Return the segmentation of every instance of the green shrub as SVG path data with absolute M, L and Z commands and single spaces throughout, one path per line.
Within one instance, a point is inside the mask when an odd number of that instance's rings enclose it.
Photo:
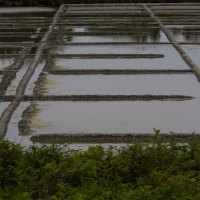
M 145 143 L 135 143 L 118 149 L 111 147 L 106 149 L 99 145 L 95 147 L 90 147 L 86 152 L 74 152 L 62 145 L 54 145 L 38 147 L 31 145 L 28 149 L 24 149 L 18 145 L 7 141 L 0 141 L 0 199 L 30 200 L 35 199 L 48 199 L 55 200 L 59 199 L 80 200 L 100 199 L 104 200 L 111 199 L 128 199 L 162 200 L 177 199 L 181 200 L 200 199 L 200 145 L 199 141 L 192 139 L 186 143 L 180 145 L 174 140 L 173 135 L 169 143 L 162 143 L 159 136 L 159 131 L 155 130 L 157 138 Z

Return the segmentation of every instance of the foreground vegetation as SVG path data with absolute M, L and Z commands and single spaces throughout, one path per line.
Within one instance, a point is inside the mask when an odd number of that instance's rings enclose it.
M 31 145 L 28 149 L 24 149 L 19 145 L 6 141 L 0 141 L 0 200 L 10 199 L 21 200 L 41 199 L 60 200 L 64 199 L 75 200 L 86 200 L 97 199 L 95 200 L 120 199 L 131 200 L 135 199 L 150 200 L 168 200 L 172 199 L 187 200 L 200 200 L 200 143 L 193 138 L 183 145 L 177 144 L 172 135 L 171 139 L 169 143 L 161 143 L 159 135 L 159 131 L 156 131 L 156 139 L 145 143 L 137 143 L 118 149 L 113 148 L 105 149 L 100 146 L 92 147 L 88 150 L 84 152 L 77 152 L 69 150 L 65 145 L 55 145 L 38 147 Z

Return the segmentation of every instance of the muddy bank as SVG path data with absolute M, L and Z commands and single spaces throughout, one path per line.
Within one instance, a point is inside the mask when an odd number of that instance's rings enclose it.
M 68 133 L 57 134 L 53 133 L 51 134 L 41 134 L 35 135 L 30 138 L 32 142 L 75 142 L 88 143 L 97 142 L 110 143 L 115 142 L 113 143 L 120 142 L 127 142 L 142 141 L 144 142 L 149 140 L 150 139 L 154 139 L 157 137 L 156 134 L 144 133 L 121 133 L 123 134 L 115 133 L 108 134 L 100 133 L 83 133 L 81 134 L 77 133 L 75 134 L 71 133 L 66 134 Z M 170 133 L 163 133 L 159 135 L 159 136 L 162 142 L 171 140 L 172 137 L 177 139 L 178 141 L 182 141 L 187 140 L 191 138 L 199 140 L 200 138 L 200 134 L 188 133 L 189 134 L 177 133 L 172 134 Z
M 86 45 L 84 46 L 89 45 L 96 45 L 94 46 L 99 45 L 146 45 L 144 44 L 149 45 L 156 45 L 171 44 L 170 42 L 92 42 L 90 43 L 86 42 L 80 43 L 78 42 L 74 43 L 70 43 L 58 41 L 53 42 L 47 43 L 50 45 L 55 45 L 64 46 L 62 45 L 71 46 L 79 46 Z
M 109 35 L 127 35 L 142 36 L 150 35 L 152 33 L 148 32 L 73 32 L 65 34 L 67 33 L 65 32 L 58 32 L 55 34 L 61 35 L 67 35 L 82 36 L 94 36 Z M 54 34 L 56 33 L 52 33 Z
M 194 71 L 192 70 L 126 70 L 112 70 L 108 69 L 104 70 L 96 70 L 94 69 L 90 70 L 86 70 L 82 69 L 84 70 L 56 70 L 46 71 L 50 74 L 57 75 L 64 75 L 62 74 L 71 75 L 78 75 L 95 74 L 113 75 L 118 74 L 177 74 L 190 73 L 194 73 Z
M 36 107 L 37 105 L 32 102 L 31 103 L 23 112 L 22 115 L 22 119 L 19 121 L 18 126 L 19 134 L 22 135 L 31 135 L 31 131 L 32 132 L 30 128 L 31 121 L 31 117 L 35 115 L 36 113 Z
M 21 101 L 68 101 L 150 101 L 154 100 L 165 101 L 180 101 L 191 100 L 195 98 L 191 96 L 177 95 L 56 95 L 58 96 L 52 95 L 45 95 L 42 94 L 38 95 L 23 95 L 21 99 Z M 14 100 L 15 96 L 11 95 L 8 95 L 4 96 L 0 96 L 0 100 L 5 102 L 12 101 Z
M 40 73 L 40 74 L 36 82 L 35 81 L 35 86 L 33 90 L 33 95 L 42 95 L 44 92 L 44 86 L 46 83 L 46 78 L 48 75 L 44 73 Z
M 53 54 L 51 55 L 52 57 L 61 58 L 75 59 L 80 58 L 84 59 L 97 58 L 95 59 L 100 58 L 98 59 L 107 58 L 113 59 L 118 58 L 153 58 L 151 59 L 156 58 L 161 58 L 166 57 L 162 54 Z

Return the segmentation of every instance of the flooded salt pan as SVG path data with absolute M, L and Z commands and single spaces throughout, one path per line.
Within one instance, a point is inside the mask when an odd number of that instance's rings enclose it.
M 190 101 L 172 102 L 162 102 L 158 101 L 142 102 L 135 101 L 135 102 L 83 102 L 40 102 L 37 108 L 41 110 L 36 116 L 32 118 L 31 128 L 36 134 L 45 133 L 153 133 L 153 128 L 155 127 L 165 133 L 171 131 L 185 133 L 192 133 L 193 131 L 200 132 L 200 127 L 199 123 L 200 119 L 200 114 L 199 99 L 195 99 Z M 43 124 L 49 124 L 44 127 Z
M 23 37 L 19 37 L 5 36 L 7 37 L 3 36 L 0 36 L 0 42 L 10 42 L 8 43 L 15 42 L 34 42 L 36 43 L 40 41 L 41 39 L 42 38 L 37 36 L 39 35 L 33 35 L 29 37 L 25 37 L 21 36 Z
M 94 27 L 86 26 L 82 27 L 76 26 L 77 27 L 69 26 L 61 26 L 63 27 L 59 27 L 59 30 L 67 32 L 114 32 L 112 31 L 117 32 L 151 32 L 151 35 L 154 35 L 156 38 L 159 33 L 161 34 L 162 33 L 159 28 L 141 27 L 142 28 L 136 27 L 129 27 L 111 26 L 102 26 Z
M 9 59 L 0 59 L 0 69 L 3 69 L 8 67 L 14 63 L 15 61 L 15 59 L 13 58 Z
M 38 11 L 34 12 L 35 11 L 31 12 L 7 12 L 7 9 L 6 12 L 3 13 L 3 12 L 0 13 L 1 17 L 18 17 L 16 18 L 23 17 L 21 18 L 26 17 L 53 17 L 55 13 L 55 11 L 52 11 L 48 12 L 50 11 L 42 12 L 44 11 L 36 12 Z M 17 8 L 12 8 L 16 11 L 17 11 Z M 1 8 L 4 9 L 6 8 Z
M 199 92 L 199 88 L 200 86 L 193 74 L 184 74 L 176 75 L 171 75 L 49 75 L 47 76 L 44 94 L 53 95 L 85 95 L 87 94 L 92 95 L 96 94 L 103 95 L 132 95 L 130 94 L 139 95 L 149 94 L 154 95 L 190 95 L 194 97 L 200 97 Z
M 181 26 L 172 26 L 166 25 L 167 30 L 171 33 L 175 40 L 177 40 L 179 42 L 200 42 L 200 36 L 196 35 L 184 35 L 180 34 L 184 31 L 195 30 L 200 30 L 200 26 L 185 25 Z
M 81 43 L 100 42 L 160 42 L 159 37 L 158 40 L 150 35 L 143 36 L 137 35 L 139 36 L 129 35 L 113 35 L 111 36 L 65 36 L 63 37 L 63 41 L 71 43 Z M 167 39 L 163 39 L 163 42 L 168 42 Z
M 0 8 L 0 13 L 21 13 L 26 12 L 24 13 L 31 12 L 44 12 L 55 11 L 55 8 L 47 7 L 13 7 L 5 8 L 7 7 L 4 7 Z
M 59 46 L 58 53 L 61 54 L 152 54 L 171 54 L 171 50 L 173 53 L 176 52 L 172 46 L 170 45 L 116 45 L 99 45 L 93 46 L 95 45 L 79 46 L 75 46 L 65 45 L 63 46 Z
M 46 28 L 1 28 L 0 26 L 0 32 L 10 32 L 8 33 L 15 32 L 37 32 L 37 33 L 41 32 L 45 32 L 46 30 Z
M 83 11 L 71 11 L 67 10 L 66 13 L 67 14 L 74 14 L 72 13 L 79 14 L 96 14 L 101 13 L 99 14 L 104 13 L 106 14 L 107 13 L 111 14 L 109 13 L 114 13 L 115 15 L 115 13 L 119 14 L 124 13 L 130 14 L 128 13 L 132 14 L 135 13 L 133 14 L 138 14 L 142 13 L 141 10 L 99 10 Z
M 31 78 L 29 82 L 25 91 L 26 96 L 27 95 L 31 95 L 33 94 L 33 90 L 35 86 L 35 82 L 36 82 L 39 76 L 39 75 L 42 71 L 42 69 L 43 69 L 46 62 L 45 60 L 40 60 L 38 65 L 35 71 L 35 72 Z
M 21 69 L 17 72 L 16 77 L 12 82 L 10 86 L 9 86 L 7 90 L 6 95 L 14 95 L 16 91 L 16 89 L 20 81 L 24 75 L 27 69 L 31 63 L 31 59 L 26 59 L 24 62 L 24 63 Z
M 22 112 L 25 110 L 30 103 L 31 102 L 22 102 L 13 114 L 9 124 L 8 127 L 7 133 L 5 137 L 5 139 L 8 139 L 9 141 L 17 143 L 21 145 L 22 146 L 27 147 L 33 143 L 29 140 L 30 137 L 27 132 L 27 135 L 21 136 L 19 135 L 18 124 L 21 119 Z M 6 107 L 10 104 L 6 102 L 7 106 Z
M 115 9 L 119 10 L 123 10 L 126 9 L 124 10 L 130 9 L 134 10 L 144 8 L 141 6 L 133 6 L 131 5 L 127 6 L 123 5 L 115 6 L 105 6 L 107 5 L 97 6 L 94 5 L 92 6 L 76 7 L 77 6 L 73 7 L 75 6 L 69 6 L 67 10 L 68 11 L 78 11 L 89 10 L 89 11 L 93 10 L 97 11 L 95 10 L 117 10 Z
M 4 55 L 11 54 L 18 54 L 22 49 L 22 47 L 0 47 L 0 54 L 6 54 Z
M 6 95 L 14 95 L 16 92 L 16 90 L 18 86 L 20 81 L 26 72 L 29 66 L 31 65 L 32 61 L 31 59 L 26 59 L 22 67 L 19 71 L 19 73 L 18 71 L 16 77 L 12 82 L 10 86 L 9 86 L 7 90 Z M 38 69 L 37 67 L 36 70 L 35 74 L 34 74 L 29 82 L 29 83 L 26 90 L 26 94 L 32 94 L 33 87 L 35 86 L 34 81 L 36 81 L 38 76 L 38 75 L 43 67 L 45 63 L 45 61 L 43 60 L 41 60 L 38 65 Z
M 77 36 L 70 36 L 66 34 L 63 39 L 67 42 L 75 42 L 73 43 L 80 42 L 169 42 L 164 33 L 158 28 L 138 28 L 118 27 L 91 27 L 85 26 L 87 27 L 63 27 L 61 30 L 69 32 L 92 32 L 90 33 L 101 32 L 146 32 L 150 34 L 144 36 L 140 35 L 136 36 L 132 35 L 122 35 L 118 36 L 114 35 L 110 36 L 83 36 L 85 37 Z
M 101 59 L 101 61 L 98 59 L 55 59 L 55 65 L 53 69 L 67 70 L 86 69 L 189 69 L 189 68 L 185 62 L 180 58 L 177 52 L 173 50 L 171 53 L 178 56 L 174 57 L 170 56 L 170 54 L 165 55 L 165 57 L 161 59 Z
M 200 52 L 200 45 L 181 45 L 181 46 L 186 53 L 199 68 L 200 66 L 200 56 L 199 58 Z

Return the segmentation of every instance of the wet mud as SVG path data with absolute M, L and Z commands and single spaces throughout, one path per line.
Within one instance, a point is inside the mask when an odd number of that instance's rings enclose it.
M 30 140 L 37 143 L 38 142 L 42 142 L 46 143 L 57 142 L 62 143 L 66 142 L 71 143 L 71 142 L 75 143 L 79 142 L 84 143 L 102 143 L 100 142 L 107 143 L 129 143 L 141 141 L 141 142 L 148 141 L 151 139 L 156 139 L 156 135 L 155 134 L 145 133 L 124 133 L 120 134 L 118 133 L 106 134 L 100 133 L 96 133 L 68 134 L 64 133 L 60 134 L 53 133 L 49 134 L 41 134 L 35 135 L 30 138 Z M 169 133 L 163 133 L 159 135 L 162 142 L 172 141 L 171 140 L 172 137 L 178 141 L 181 142 L 185 142 L 189 139 L 193 139 L 200 140 L 200 133 L 194 134 L 196 133 L 181 134 L 183 133 L 174 133 L 173 135 Z

